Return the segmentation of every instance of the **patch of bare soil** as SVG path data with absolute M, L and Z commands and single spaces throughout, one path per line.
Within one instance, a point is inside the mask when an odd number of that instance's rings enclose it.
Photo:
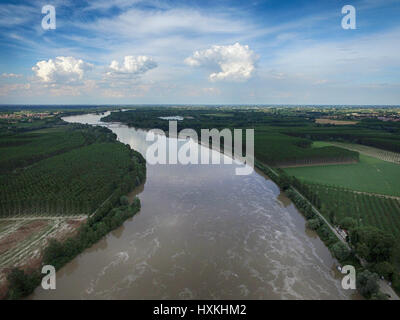
M 47 245 L 50 239 L 56 239 L 60 241 L 63 241 L 70 237 L 74 236 L 77 232 L 79 228 L 86 220 L 86 218 L 82 218 L 78 219 L 71 219 L 63 221 L 59 227 L 55 231 L 51 233 L 39 243 L 35 250 L 38 253 L 32 254 L 32 251 L 28 252 L 22 260 L 18 262 L 18 267 L 29 273 L 34 270 L 38 270 L 42 264 L 43 254 L 44 249 Z M 36 220 L 26 225 L 22 226 L 0 241 L 0 254 L 11 248 L 15 247 L 25 239 L 34 233 L 39 231 L 51 222 L 48 220 Z M 5 298 L 8 290 L 6 278 L 8 273 L 17 265 L 11 265 L 0 269 L 0 300 Z
M 39 231 L 48 224 L 48 221 L 42 220 L 35 220 L 30 223 L 22 226 L 12 233 L 6 237 L 0 240 L 0 254 L 1 254 L 8 250 L 12 248 L 19 243 L 26 239 L 34 233 Z
M 326 162 L 307 164 L 292 164 L 280 165 L 277 167 L 284 168 L 303 167 L 316 166 L 332 165 L 351 164 L 358 163 L 358 161 L 343 161 L 341 162 Z
M 337 120 L 322 118 L 315 120 L 315 123 L 320 124 L 325 124 L 342 125 L 354 125 L 358 123 L 358 121 L 341 120 Z

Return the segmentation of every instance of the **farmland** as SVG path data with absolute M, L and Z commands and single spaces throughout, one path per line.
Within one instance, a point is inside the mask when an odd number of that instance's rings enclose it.
M 50 243 L 50 238 L 62 241 L 80 232 L 78 227 L 85 224 L 88 219 L 92 225 L 119 204 L 120 198 L 145 180 L 145 163 L 143 157 L 128 146 L 117 141 L 115 135 L 109 129 L 78 124 L 68 124 L 57 118 L 45 123 L 41 120 L 36 120 L 22 126 L 18 123 L 8 131 L 3 130 L 0 139 L 0 297 L 5 294 L 4 289 L 6 275 L 11 267 L 32 268 L 40 266 L 42 255 Z M 110 230 L 140 208 L 138 202 L 134 201 L 136 209 L 131 208 L 125 213 L 111 219 Z M 91 242 L 85 240 L 77 249 L 87 245 Z M 98 236 L 104 235 L 107 230 L 103 228 Z M 91 231 L 89 226 L 85 230 Z
M 27 155 L 32 155 L 32 149 L 43 151 L 42 157 L 30 158 L 32 162 L 46 156 L 44 160 L 35 162 L 29 167 L 4 174 L 0 176 L 0 217 L 50 215 L 54 216 L 67 215 L 88 215 L 111 194 L 117 185 L 127 178 L 128 173 L 133 176 L 138 173 L 138 155 L 128 147 L 120 143 L 115 143 L 115 137 L 107 129 L 70 125 L 62 128 L 34 131 L 2 139 L 9 141 L 26 141 L 26 137 L 32 136 L 32 142 L 27 144 L 33 146 L 25 148 L 26 144 L 11 147 L 5 146 L 2 151 L 8 154 L 12 147 L 14 163 L 21 159 L 21 164 L 26 163 Z M 8 168 L 7 162 L 3 162 L 4 166 Z
M 75 233 L 78 226 L 82 224 L 86 219 L 85 217 L 65 218 L 60 217 L 52 219 L 33 219 L 35 220 L 21 219 L 16 221 L 0 219 L 0 290 L 2 283 L 5 279 L 7 269 L 11 266 L 15 267 L 19 266 L 23 267 L 27 265 L 32 266 L 40 260 L 42 251 L 48 243 L 50 238 L 63 239 Z
M 64 126 L 43 130 L 38 130 L 10 136 L 4 136 L 0 137 L 0 150 L 1 154 L 0 167 L 1 173 L 9 172 L 17 168 L 26 166 L 40 160 L 45 159 L 53 155 L 59 154 L 64 152 L 85 145 L 85 139 L 84 132 L 79 130 L 72 130 L 71 127 Z
M 330 144 L 339 147 L 358 152 L 361 154 L 365 155 L 385 161 L 400 164 L 400 153 L 393 152 L 380 149 L 363 145 L 358 144 L 354 144 L 339 142 L 330 142 Z
M 321 211 L 328 219 L 333 211 L 336 221 L 340 222 L 346 217 L 351 217 L 355 219 L 360 226 L 374 226 L 393 234 L 395 237 L 400 239 L 400 199 L 357 192 L 348 189 L 326 186 L 319 184 L 307 184 L 311 189 L 320 199 L 322 204 Z
M 109 143 L 96 143 L 42 161 L 28 169 L 18 173 L 10 174 L 0 178 L 0 215 L 4 217 L 19 215 L 54 215 L 89 214 L 103 201 L 111 194 L 114 188 L 128 170 L 130 163 L 130 155 L 124 145 Z
M 355 121 L 336 120 L 328 119 L 316 119 L 315 123 L 316 122 L 318 124 L 325 124 L 342 125 L 353 125 L 358 123 Z
M 374 227 L 379 229 L 394 237 L 395 241 L 391 262 L 398 270 L 400 267 L 400 198 L 364 193 L 342 188 L 332 187 L 319 184 L 306 184 L 320 200 L 321 206 L 320 210 L 323 215 L 334 224 L 345 225 L 345 220 L 350 218 L 354 219 L 355 227 Z M 396 290 L 399 290 L 399 283 L 397 277 L 396 284 Z
M 359 163 L 353 164 L 341 164 L 321 166 L 306 167 L 286 168 L 285 171 L 290 175 L 292 175 L 303 181 L 346 188 L 359 191 L 389 195 L 400 196 L 400 171 L 398 165 L 360 154 L 360 159 Z
M 322 146 L 319 148 L 311 148 L 311 142 L 307 139 L 292 137 L 279 133 L 267 131 L 260 129 L 256 129 L 255 134 L 255 156 L 261 161 L 277 166 L 304 165 L 314 164 L 335 163 L 341 162 L 346 163 L 358 162 L 358 153 L 333 146 Z

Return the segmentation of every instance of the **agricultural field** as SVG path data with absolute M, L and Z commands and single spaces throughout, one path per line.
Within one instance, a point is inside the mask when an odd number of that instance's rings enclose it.
M 82 224 L 86 219 L 86 217 L 76 217 L 74 218 L 28 219 L 19 219 L 11 220 L 0 218 L 0 294 L 7 273 L 10 268 L 19 266 L 23 267 L 27 265 L 31 267 L 40 262 L 42 251 L 47 245 L 50 238 L 57 239 L 63 239 L 68 237 L 75 233 L 78 226 Z
M 399 122 L 391 123 L 380 121 L 371 121 L 365 120 L 353 125 L 343 126 L 315 124 L 315 126 L 290 127 L 282 128 L 281 132 L 294 137 L 301 137 L 313 140 L 314 141 L 342 142 L 360 144 L 394 152 L 400 152 L 400 126 Z
M 115 140 L 115 135 L 106 128 L 83 125 L 69 125 L 65 125 L 3 136 L 0 139 L 0 150 L 1 154 L 0 169 L 0 217 L 16 217 L 80 215 L 87 215 L 93 212 L 100 204 L 104 202 L 130 173 L 137 169 L 138 160 L 134 152 L 127 146 Z M 9 163 L 13 164 L 11 172 Z
M 350 189 L 358 191 L 396 196 L 400 196 L 400 169 L 399 165 L 374 158 L 361 154 L 358 163 L 350 164 L 322 165 L 321 166 L 286 168 L 284 169 L 289 175 L 297 177 L 301 181 L 321 184 Z
M 361 154 L 365 155 L 385 161 L 400 164 L 400 153 L 393 152 L 380 149 L 363 145 L 358 144 L 354 144 L 339 142 L 330 142 L 331 145 L 339 147 L 358 152 Z
M 39 120 L 23 128 L 0 135 L 0 297 L 5 295 L 6 274 L 14 267 L 33 268 L 40 266 L 43 251 L 48 245 L 50 239 L 64 240 L 77 232 L 79 226 L 87 220 L 90 215 L 110 209 L 123 193 L 144 180 L 145 172 L 144 159 L 128 146 L 117 141 L 115 135 L 107 128 L 53 121 L 53 126 L 47 127 Z
M 356 121 L 352 121 L 340 120 L 328 119 L 322 118 L 320 119 L 321 118 L 317 119 L 314 121 L 318 124 L 325 124 L 342 125 L 353 125 L 359 123 Z
M 400 198 L 393 198 L 382 196 L 363 193 L 341 188 L 331 187 L 313 183 L 307 184 L 312 191 L 318 196 L 322 204 L 321 211 L 329 220 L 332 211 L 338 223 L 346 217 L 351 217 L 355 219 L 359 226 L 373 226 L 392 234 L 398 239 L 400 239 Z
M 128 171 L 131 164 L 131 156 L 129 151 L 123 144 L 111 143 L 95 143 L 90 145 L 61 154 L 41 161 L 28 169 L 0 177 L 0 217 L 18 216 L 25 215 L 74 215 L 89 214 L 110 195 Z
M 308 165 L 314 165 L 328 163 L 350 163 L 358 161 L 358 153 L 353 151 L 345 150 L 345 149 L 327 145 L 316 148 L 311 147 L 312 141 L 303 138 L 293 137 L 279 133 L 260 129 L 255 129 L 255 155 L 257 159 L 268 164 L 277 166 Z
M 42 130 L 32 131 L 16 135 L 0 137 L 0 173 L 4 173 L 9 172 L 19 167 L 27 166 L 35 162 L 64 152 L 85 145 L 85 136 L 83 131 L 79 130 L 74 130 L 68 126 L 67 126 Z

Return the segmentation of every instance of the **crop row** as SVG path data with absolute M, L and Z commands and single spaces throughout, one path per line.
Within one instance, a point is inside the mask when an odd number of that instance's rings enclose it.
M 118 143 L 95 143 L 40 161 L 35 165 L 19 172 L 0 176 L 0 216 L 25 215 L 40 215 L 87 214 L 91 212 L 108 197 L 130 171 L 134 170 L 134 162 L 131 151 L 125 145 Z
M 308 184 L 309 188 L 318 196 L 322 203 L 321 212 L 327 217 L 335 216 L 336 221 L 340 222 L 344 217 L 351 217 L 355 219 L 360 226 L 373 226 L 391 233 L 396 237 L 400 237 L 400 201 L 397 199 L 383 197 L 370 194 L 354 192 L 349 190 L 331 187 L 318 184 Z

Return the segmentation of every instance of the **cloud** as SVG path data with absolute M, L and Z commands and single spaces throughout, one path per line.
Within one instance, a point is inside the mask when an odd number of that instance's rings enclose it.
M 77 26 L 82 28 L 91 30 L 103 34 L 115 34 L 129 38 L 146 37 L 150 35 L 164 35 L 170 33 L 175 33 L 180 34 L 184 32 L 193 36 L 204 33 L 213 34 L 230 34 L 248 29 L 247 24 L 237 19 L 233 20 L 225 13 L 214 12 L 210 13 L 199 10 L 186 8 L 164 9 L 157 8 L 151 10 L 131 9 L 127 10 L 116 16 L 101 18 L 92 23 L 78 24 Z
M 247 45 L 243 45 L 236 43 L 232 45 L 222 46 L 215 45 L 208 49 L 201 51 L 195 51 L 192 56 L 185 59 L 185 63 L 194 67 L 203 66 L 211 68 L 219 67 L 220 71 L 218 72 L 212 72 L 209 76 L 210 81 L 228 80 L 231 81 L 244 81 L 249 79 L 252 75 L 255 69 L 255 64 L 258 58 L 249 48 Z
M 10 73 L 2 73 L 0 77 L 3 78 L 20 78 L 24 76 L 20 74 Z
M 37 16 L 37 11 L 35 11 L 35 7 L 24 5 L 4 4 L 0 4 L 0 27 L 13 28 L 24 25 L 33 20 L 36 14 Z
M 0 96 L 7 96 L 13 93 L 17 93 L 16 92 L 19 94 L 24 91 L 30 90 L 31 89 L 31 85 L 28 83 L 24 83 L 26 84 L 6 84 L 2 86 L 0 86 Z
M 279 55 L 276 55 L 276 59 L 269 60 L 270 65 L 278 69 L 282 72 L 290 74 L 300 74 L 318 80 L 323 79 L 331 81 L 343 81 L 352 78 L 351 83 L 357 82 L 368 81 L 373 77 L 377 76 L 382 79 L 390 77 L 394 70 L 400 69 L 400 59 L 398 53 L 400 50 L 400 44 L 398 40 L 400 36 L 400 29 L 398 27 L 388 31 L 372 33 L 354 38 L 347 38 L 335 40 L 318 41 L 296 42 L 279 51 Z
M 90 70 L 94 67 L 92 64 L 84 62 L 83 60 L 72 57 L 65 57 L 61 56 L 54 59 L 39 61 L 32 69 L 41 82 L 49 84 L 74 83 L 78 83 L 84 78 L 85 72 Z
M 117 61 L 113 60 L 109 66 L 109 70 L 107 73 L 108 76 L 119 76 L 117 75 L 130 76 L 143 74 L 148 71 L 157 67 L 157 63 L 151 58 L 146 56 L 125 56 L 122 65 Z

